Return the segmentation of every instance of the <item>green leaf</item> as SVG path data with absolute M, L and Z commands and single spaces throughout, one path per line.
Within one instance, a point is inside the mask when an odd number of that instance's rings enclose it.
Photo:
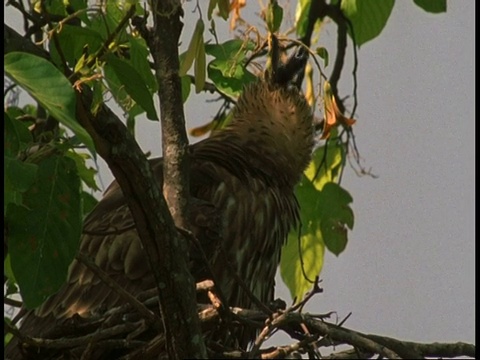
M 135 101 L 131 97 L 126 91 L 125 88 L 111 65 L 107 62 L 103 68 L 103 74 L 106 81 L 107 87 L 113 96 L 115 100 L 120 106 L 124 112 L 128 113 L 135 104 Z M 103 98 L 102 101 L 103 104 Z
M 144 40 L 131 37 L 130 40 L 130 58 L 131 64 L 140 74 L 143 80 L 152 94 L 158 90 L 158 85 L 154 75 L 152 72 L 148 59 L 149 53 Z
M 282 251 L 280 267 L 282 279 L 290 290 L 291 296 L 299 302 L 312 287 L 315 277 L 319 275 L 323 266 L 325 247 L 337 256 L 344 250 L 348 240 L 346 228 L 352 229 L 354 221 L 353 213 L 348 205 L 352 202 L 351 196 L 336 183 L 327 183 L 321 191 L 317 190 L 307 178 L 303 177 L 301 182 L 297 185 L 295 192 L 301 207 L 300 217 L 301 221 L 300 237 L 297 230 L 292 230 Z
M 345 249 L 348 240 L 347 233 L 347 229 L 353 229 L 354 221 L 354 215 L 352 210 L 348 205 L 354 200 L 349 193 L 334 182 L 330 182 L 325 184 L 317 199 L 319 206 L 318 208 L 319 212 L 318 214 L 321 219 L 321 231 L 327 249 L 337 256 Z
M 223 75 L 222 71 L 216 69 L 209 66 L 208 71 L 209 77 L 214 83 L 218 90 L 229 96 L 234 97 L 238 97 L 243 90 L 245 85 L 256 80 L 255 76 L 246 70 L 242 70 L 239 74 L 235 74 L 239 77 L 227 77 Z
M 345 157 L 343 145 L 341 143 L 337 143 L 333 141 L 328 141 L 325 145 L 318 148 L 313 153 L 311 162 L 305 171 L 306 176 L 314 185 L 318 190 L 322 190 L 323 186 L 328 182 L 337 181 L 342 168 L 345 162 Z
M 4 262 L 4 274 L 8 279 L 9 280 L 7 284 L 7 295 L 11 294 L 16 293 L 18 292 L 18 288 L 15 286 L 16 282 L 16 281 L 15 277 L 11 268 L 10 254 L 8 254 L 5 259 Z
M 329 54 L 326 48 L 324 47 L 320 47 L 316 49 L 316 53 L 324 60 L 324 66 L 327 67 L 329 63 Z
M 6 155 L 3 157 L 4 161 L 3 168 L 5 176 L 4 181 L 10 185 L 12 189 L 14 189 L 17 191 L 23 192 L 27 191 L 30 187 L 35 181 L 35 175 L 37 171 L 37 164 L 30 164 L 11 157 Z
M 125 90 L 131 97 L 138 104 L 146 111 L 147 118 L 151 120 L 158 120 L 152 97 L 142 78 L 136 69 L 127 62 L 110 53 L 107 57 L 108 64 L 110 65 L 123 86 L 124 86 Z
M 213 11 L 217 5 L 218 0 L 210 0 L 209 3 L 207 11 L 207 16 L 208 20 L 210 20 L 212 19 L 212 15 Z
M 77 121 L 75 115 L 75 105 L 76 101 L 75 94 L 69 82 L 61 72 L 53 65 L 45 59 L 26 53 L 13 52 L 4 56 L 5 64 L 4 68 L 8 75 L 10 77 L 48 110 L 53 117 L 74 132 L 74 133 L 89 149 L 94 155 L 95 151 L 93 142 L 90 136 L 86 131 Z
M 308 15 L 310 10 L 311 2 L 313 0 L 299 0 L 297 3 L 295 18 L 295 24 L 297 36 L 300 38 L 304 37 L 306 34 L 308 23 Z
M 108 0 L 103 3 L 104 5 L 105 11 L 100 11 L 90 12 L 91 24 L 89 28 L 99 33 L 105 41 L 107 39 L 111 36 L 113 30 L 117 29 L 119 24 L 126 14 L 129 9 L 128 2 L 113 0 Z M 114 45 L 119 46 L 128 42 L 128 37 L 125 25 L 116 35 Z M 141 5 L 136 8 L 140 10 Z
M 13 157 L 4 154 L 4 212 L 9 203 L 21 204 L 22 200 L 22 193 L 24 193 L 32 186 L 36 179 L 37 165 L 23 162 Z
M 102 36 L 98 32 L 88 28 L 70 25 L 63 25 L 57 36 L 57 40 L 62 51 L 62 53 L 69 66 L 73 68 L 77 66 L 77 62 L 82 58 L 82 54 L 87 56 L 95 54 L 103 44 Z M 58 51 L 55 41 L 50 41 L 49 45 L 51 56 L 56 64 L 62 64 L 62 59 Z
M 245 69 L 244 62 L 248 50 L 253 50 L 254 46 L 251 42 L 246 42 L 237 39 L 214 45 L 210 44 L 205 45 L 205 49 L 206 53 L 216 58 L 208 64 L 208 73 L 209 77 L 214 83 L 219 90 L 228 95 L 234 97 L 239 96 L 245 85 L 256 80 L 255 76 Z
M 219 15 L 225 20 L 227 20 L 229 16 L 230 10 L 230 1 L 228 0 L 218 0 Z
M 95 176 L 98 171 L 91 167 L 87 167 L 86 161 L 91 158 L 87 154 L 83 154 L 77 153 L 73 151 L 68 151 L 64 155 L 74 160 L 77 170 L 77 172 L 83 182 L 90 188 L 95 191 L 99 191 L 101 189 L 97 185 L 95 180 Z
M 18 117 L 25 114 L 22 109 L 16 108 L 8 108 L 4 115 L 4 151 L 6 155 L 16 156 L 20 150 L 24 150 L 28 144 L 32 143 L 32 136 L 26 124 L 22 121 L 14 120 L 13 113 L 17 113 Z
M 206 44 L 205 47 L 206 53 L 214 57 L 218 61 L 226 61 L 230 60 L 234 63 L 240 63 L 246 58 L 247 52 L 253 50 L 256 46 L 250 41 L 245 41 L 238 39 L 234 39 L 225 42 L 221 44 Z
M 295 190 L 296 197 L 301 205 L 300 220 L 301 218 L 301 229 L 300 238 L 297 229 L 292 230 L 289 235 L 287 242 L 282 250 L 280 269 L 282 278 L 284 282 L 289 289 L 292 297 L 297 302 L 301 301 L 306 293 L 312 288 L 315 277 L 319 275 L 323 267 L 325 246 L 321 230 L 321 219 L 319 215 L 320 200 L 320 193 L 306 177 L 302 177 L 302 181 L 297 186 Z
M 33 116 L 34 117 L 38 116 L 37 115 L 37 106 L 33 104 L 27 104 L 22 107 L 22 110 L 26 116 L 26 114 Z M 32 123 L 33 125 L 33 122 Z
M 94 208 L 97 205 L 98 201 L 94 196 L 87 192 L 83 191 L 82 191 L 81 195 L 82 207 L 82 213 L 83 217 L 84 217 L 90 213 Z
M 145 112 L 143 108 L 135 102 L 133 98 L 128 94 L 123 84 L 118 77 L 112 66 L 107 62 L 104 67 L 104 76 L 111 92 L 111 93 L 116 101 L 128 116 L 127 117 L 127 128 L 130 124 L 128 119 L 133 120 L 136 116 Z M 130 127 L 129 130 L 133 130 Z
M 65 157 L 52 156 L 39 164 L 36 183 L 24 195 L 24 206 L 9 204 L 6 219 L 9 231 L 8 243 L 12 269 L 19 286 L 24 303 L 27 308 L 33 308 L 39 305 L 50 295 L 59 289 L 66 279 L 68 268 L 77 250 L 81 232 L 81 225 L 80 180 L 76 172 L 76 167 L 73 160 Z
M 66 8 L 63 0 L 52 0 L 45 2 L 44 2 L 41 0 L 33 0 L 32 3 L 33 7 L 36 12 L 41 13 L 45 12 L 49 14 L 62 16 L 63 17 L 67 16 Z M 44 11 L 41 7 L 44 6 Z
M 182 76 L 186 75 L 188 71 L 191 67 L 194 61 L 197 56 L 198 51 L 198 47 L 203 40 L 204 24 L 203 20 L 200 17 L 197 21 L 190 43 L 188 48 L 186 52 L 180 56 L 181 62 L 179 71 L 179 75 Z
M 104 103 L 104 99 L 103 95 L 106 90 L 106 87 L 104 82 L 100 81 L 95 81 L 94 83 L 93 81 L 92 94 L 92 101 L 91 105 L 90 110 L 93 114 L 97 114 L 100 108 L 103 104 Z
M 390 15 L 394 5 L 394 0 L 343 0 L 341 3 L 341 8 L 343 12 L 351 22 L 353 26 L 354 34 L 356 45 L 360 47 L 363 44 L 371 40 L 379 35 L 383 29 Z M 348 33 L 352 36 L 350 29 Z
M 129 109 L 127 116 L 127 128 L 131 131 L 132 135 L 135 135 L 135 127 L 136 117 L 144 112 L 144 111 L 139 105 L 135 103 L 134 106 Z
M 19 135 L 13 121 L 5 111 L 4 113 L 4 152 L 6 155 L 15 156 L 17 155 L 20 148 L 20 142 Z
M 432 13 L 439 13 L 446 12 L 447 10 L 447 4 L 446 0 L 414 0 L 414 3 L 421 8 L 426 11 Z
M 88 27 L 91 23 L 91 22 L 88 17 L 86 11 L 79 11 L 82 10 L 86 10 L 87 8 L 87 1 L 83 0 L 69 0 L 69 3 L 75 12 L 79 12 L 78 16 Z
M 131 3 L 136 0 L 130 1 L 132 0 L 125 1 L 109 0 L 107 1 L 106 2 L 106 12 L 117 25 L 120 23 L 125 16 L 127 12 L 130 8 L 130 4 L 128 3 Z
M 279 30 L 283 17 L 283 9 L 280 5 L 279 7 L 277 0 L 272 0 L 274 1 L 270 1 L 267 10 L 266 18 L 267 26 L 270 32 L 273 33 L 277 32 Z

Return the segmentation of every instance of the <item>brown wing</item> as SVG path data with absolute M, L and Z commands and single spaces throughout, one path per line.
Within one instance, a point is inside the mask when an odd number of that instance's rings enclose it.
M 79 251 L 94 259 L 95 263 L 115 281 L 128 292 L 134 295 L 154 287 L 154 280 L 149 269 L 133 219 L 118 184 L 115 182 L 110 185 L 101 201 L 85 220 Z M 83 317 L 102 312 L 123 303 L 116 292 L 106 285 L 90 270 L 78 260 L 74 260 L 70 266 L 67 281 L 56 294 L 52 295 L 42 306 L 25 316 L 22 325 L 22 332 L 32 336 L 53 337 L 53 333 L 49 333 L 56 321 L 78 314 Z M 207 201 L 193 198 L 190 208 L 190 219 L 192 230 L 204 248 L 205 252 L 213 251 L 220 238 L 220 213 L 216 207 Z M 200 278 L 206 274 L 206 268 L 203 259 L 192 245 L 191 268 L 196 270 L 195 278 Z M 162 159 L 153 159 L 152 164 L 156 178 L 162 181 Z M 212 183 L 205 176 L 196 174 L 193 178 L 200 179 L 194 187 L 199 189 Z

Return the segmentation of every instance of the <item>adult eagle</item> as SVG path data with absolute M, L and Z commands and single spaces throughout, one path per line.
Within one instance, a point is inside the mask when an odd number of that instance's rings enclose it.
M 293 189 L 310 160 L 313 143 L 312 112 L 303 95 L 291 82 L 296 72 L 305 65 L 306 55 L 299 50 L 287 63 L 276 68 L 264 78 L 247 86 L 237 102 L 232 119 L 226 128 L 215 132 L 209 138 L 190 146 L 191 172 L 191 204 L 190 220 L 194 234 L 200 240 L 211 266 L 204 266 L 197 250 L 192 247 L 190 269 L 197 281 L 210 277 L 210 270 L 229 306 L 256 308 L 251 299 L 235 278 L 241 278 L 251 293 L 263 303 L 268 304 L 273 300 L 275 275 L 280 259 L 281 249 L 291 228 L 298 222 L 299 208 Z M 114 181 L 107 190 L 103 198 L 85 220 L 79 251 L 94 259 L 96 264 L 124 289 L 134 295 L 155 287 L 132 216 L 118 184 Z M 70 267 L 67 282 L 39 308 L 26 314 L 21 325 L 20 332 L 33 337 L 53 337 L 51 329 L 56 324 L 78 315 L 84 318 L 104 312 L 123 303 L 123 299 L 81 262 L 74 260 Z M 9 344 L 6 354 L 8 358 L 15 360 L 25 358 L 64 358 L 56 352 L 47 352 L 24 346 L 18 338 Z M 255 332 L 245 330 L 231 333 L 236 345 L 243 346 L 254 339 Z M 150 160 L 156 177 L 162 183 L 162 158 Z M 97 358 L 113 358 L 112 355 L 100 354 Z M 233 277 L 232 271 L 239 275 Z

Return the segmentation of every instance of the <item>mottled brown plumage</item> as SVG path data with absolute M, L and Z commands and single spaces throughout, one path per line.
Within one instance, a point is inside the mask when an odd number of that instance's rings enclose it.
M 281 248 L 290 230 L 298 220 L 298 204 L 294 194 L 294 187 L 310 158 L 313 141 L 311 110 L 302 94 L 295 88 L 260 80 L 246 87 L 235 108 L 233 119 L 227 127 L 204 140 L 191 146 L 191 194 L 193 199 L 190 219 L 194 232 L 204 247 L 221 290 L 230 306 L 256 307 L 227 270 L 227 263 L 236 271 L 256 297 L 266 304 L 273 300 L 275 273 L 279 263 Z M 95 258 L 95 263 L 131 294 L 155 287 L 131 215 L 118 185 L 114 181 L 102 200 L 85 221 L 80 251 Z M 53 323 L 77 314 L 83 317 L 109 309 L 123 302 L 118 295 L 76 260 L 71 265 L 67 283 L 38 309 L 26 316 L 21 329 L 30 336 L 48 336 Z M 202 267 L 196 250 L 192 248 L 191 270 L 197 281 L 208 275 Z M 162 182 L 162 158 L 151 161 L 157 180 Z M 252 334 L 247 332 L 238 341 L 242 347 Z M 17 348 L 8 353 L 15 359 L 21 358 Z

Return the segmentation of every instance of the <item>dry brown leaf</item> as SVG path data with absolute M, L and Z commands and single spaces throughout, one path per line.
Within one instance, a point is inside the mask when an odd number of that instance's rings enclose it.
M 357 121 L 352 118 L 348 118 L 343 114 L 340 111 L 336 102 L 336 100 L 332 92 L 330 84 L 328 81 L 325 81 L 324 86 L 324 111 L 325 117 L 324 126 L 321 139 L 327 139 L 330 135 L 331 129 L 340 125 L 346 127 L 350 127 Z
M 230 30 L 234 30 L 235 29 L 237 20 L 241 18 L 240 15 L 240 9 L 246 6 L 246 0 L 233 0 L 230 4 L 230 11 L 232 15 L 230 23 Z
M 206 124 L 202 125 L 198 127 L 193 128 L 189 130 L 189 133 L 191 136 L 198 137 L 202 136 L 206 134 L 214 128 L 215 124 L 215 120 L 212 121 Z

